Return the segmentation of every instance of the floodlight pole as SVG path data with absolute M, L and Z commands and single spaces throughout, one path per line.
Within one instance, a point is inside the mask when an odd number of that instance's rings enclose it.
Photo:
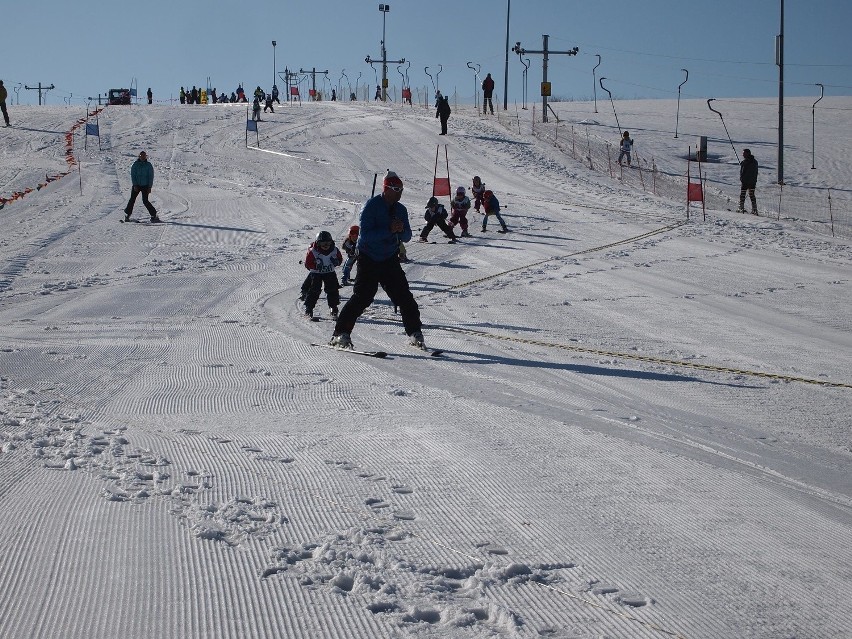
M 812 108 L 812 169 L 815 169 L 815 109 L 816 105 L 819 101 L 823 99 L 824 93 L 824 86 L 820 83 L 816 83 L 816 86 L 819 86 L 821 90 L 821 94 L 819 98 L 813 103 Z
M 274 40 L 271 41 L 273 48 L 273 87 L 277 85 L 276 62 L 276 48 L 277 42 Z
M 394 61 L 387 59 L 385 39 L 386 14 L 389 12 L 390 8 L 388 4 L 379 4 L 379 10 L 383 16 L 383 32 L 381 44 L 381 52 L 382 56 L 381 60 L 374 60 L 368 55 L 364 60 L 371 65 L 378 62 L 382 62 L 382 89 L 381 94 L 383 102 L 387 100 L 387 66 L 389 63 L 396 64 L 405 64 L 405 59 Z
M 549 35 L 543 35 L 543 50 L 527 50 L 522 47 L 520 41 L 511 49 L 520 56 L 528 54 L 543 54 L 542 101 L 542 122 L 546 123 L 548 121 L 547 108 L 548 108 L 547 99 L 548 95 L 544 95 L 546 86 L 548 88 L 547 77 L 548 63 L 549 55 L 564 55 L 575 56 L 579 51 L 578 46 L 568 51 L 550 51 L 548 48 Z

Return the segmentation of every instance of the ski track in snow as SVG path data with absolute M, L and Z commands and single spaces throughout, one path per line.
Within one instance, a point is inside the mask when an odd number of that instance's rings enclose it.
M 799 233 L 776 221 L 718 217 L 615 247 L 608 244 L 666 226 L 678 217 L 676 205 L 633 194 L 484 119 L 453 116 L 450 158 L 455 175 L 482 174 L 501 196 L 512 234 L 480 233 L 458 245 L 408 245 L 416 260 L 405 268 L 427 325 L 427 343 L 447 350 L 437 361 L 407 347 L 401 325 L 381 293 L 352 335 L 358 347 L 389 350 L 389 360 L 370 360 L 310 347 L 331 334 L 331 322 L 304 323 L 296 299 L 305 248 L 320 227 L 341 238 L 372 186 L 373 172 L 403 166 L 410 219 L 418 229 L 434 163 L 430 113 L 341 105 L 358 117 L 329 115 L 326 107 L 283 110 L 264 144 L 326 163 L 275 158 L 240 148 L 243 111 L 172 109 L 168 117 L 110 107 L 101 118 L 105 151 L 84 153 L 84 196 L 68 180 L 3 210 L 18 240 L 0 240 L 0 364 L 0 498 L 13 518 L 3 535 L 0 592 L 16 601 L 0 615 L 11 636 L 48 636 L 60 625 L 67 637 L 204 636 L 384 637 L 589 636 L 841 636 L 852 624 L 847 606 L 852 490 L 849 478 L 848 391 L 557 350 L 495 337 L 499 335 L 848 382 L 849 318 L 836 304 L 848 290 L 849 245 Z M 131 160 L 141 147 L 156 150 L 158 226 L 119 224 Z M 16 141 L 42 159 L 0 173 L 0 184 L 16 182 L 62 156 L 46 142 Z M 33 129 L 65 131 L 69 119 L 62 109 L 30 110 Z M 441 331 L 443 326 L 476 328 L 495 338 Z

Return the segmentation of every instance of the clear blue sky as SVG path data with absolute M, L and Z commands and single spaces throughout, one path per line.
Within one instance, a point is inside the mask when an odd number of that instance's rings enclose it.
M 55 84 L 56 88 L 47 94 L 47 104 L 83 104 L 86 97 L 127 85 L 136 77 L 141 94 L 150 86 L 157 100 L 167 99 L 183 86 L 207 84 L 232 92 L 240 81 L 249 91 L 258 85 L 269 91 L 276 68 L 329 70 L 329 80 L 336 85 L 344 70 L 350 82 L 375 85 L 375 74 L 364 57 L 379 58 L 383 16 L 374 0 L 252 0 L 237 3 L 218 0 L 153 0 L 129 2 L 110 0 L 32 0 L 4 3 L 0 44 L 0 75 L 10 93 L 9 101 L 36 105 L 38 92 L 15 87 Z M 778 96 L 778 70 L 774 63 L 774 36 L 779 33 L 781 0 L 605 0 L 511 0 L 510 41 L 536 51 L 542 49 L 542 34 L 549 34 L 551 50 L 581 49 L 577 57 L 551 56 L 549 70 L 554 96 L 586 100 L 593 97 L 593 70 L 599 53 L 602 61 L 595 74 L 617 98 L 674 98 L 688 68 L 689 80 L 682 90 L 683 98 Z M 409 78 L 413 87 L 432 87 L 424 66 L 434 73 L 443 65 L 438 80 L 443 92 L 473 96 L 474 75 L 466 63 L 472 61 L 494 76 L 500 103 L 503 96 L 507 0 L 391 0 L 386 22 L 388 59 L 410 61 Z M 852 95 L 852 55 L 849 42 L 852 17 L 851 0 L 785 0 L 785 95 L 819 96 L 818 82 L 825 85 L 826 95 Z M 509 53 L 509 104 L 521 99 L 523 67 L 516 54 Z M 536 98 L 542 70 L 542 55 L 530 55 L 529 96 Z M 390 82 L 399 85 L 401 77 L 395 64 L 389 67 Z M 597 85 L 598 100 L 604 95 Z

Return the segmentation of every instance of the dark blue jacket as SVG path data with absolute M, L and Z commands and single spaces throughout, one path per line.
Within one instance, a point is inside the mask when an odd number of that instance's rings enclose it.
M 371 198 L 365 203 L 360 215 L 360 232 L 357 245 L 359 255 L 363 254 L 374 261 L 384 261 L 397 256 L 399 242 L 408 242 L 413 237 L 406 207 L 398 202 L 389 211 L 387 203 L 381 194 Z M 404 228 L 402 232 L 397 234 L 391 233 L 390 228 L 391 221 L 395 218 L 402 220 Z

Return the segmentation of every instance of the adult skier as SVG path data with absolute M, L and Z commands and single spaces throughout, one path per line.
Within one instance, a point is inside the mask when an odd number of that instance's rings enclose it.
M 395 172 L 389 171 L 383 181 L 383 190 L 381 194 L 373 197 L 365 203 L 360 214 L 360 231 L 357 243 L 358 255 L 357 267 L 352 296 L 341 309 L 329 344 L 339 348 L 352 348 L 351 333 L 358 318 L 372 303 L 380 284 L 393 304 L 400 310 L 404 327 L 412 345 L 425 348 L 419 309 L 398 258 L 399 242 L 411 241 L 412 233 L 406 207 L 400 203 L 403 190 L 403 182 Z

